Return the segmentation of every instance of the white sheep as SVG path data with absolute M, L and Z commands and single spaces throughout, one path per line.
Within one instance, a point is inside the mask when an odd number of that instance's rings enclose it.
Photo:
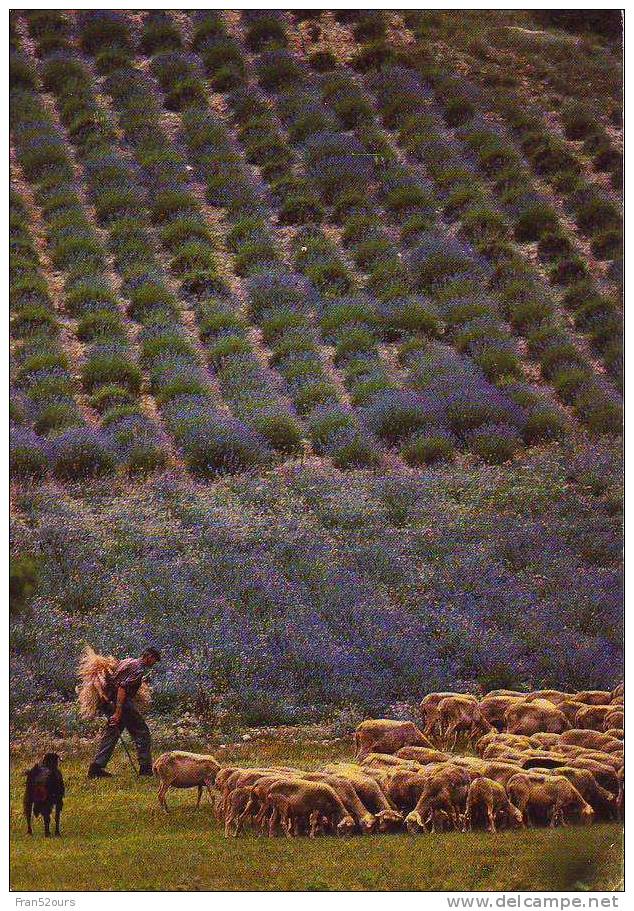
M 167 806 L 165 796 L 170 787 L 185 788 L 198 787 L 198 794 L 196 808 L 199 809 L 203 788 L 205 786 L 213 799 L 212 789 L 220 765 L 213 756 L 182 751 L 170 751 L 163 754 L 157 758 L 153 765 L 153 772 L 160 781 L 158 795 L 159 803 L 167 813 Z

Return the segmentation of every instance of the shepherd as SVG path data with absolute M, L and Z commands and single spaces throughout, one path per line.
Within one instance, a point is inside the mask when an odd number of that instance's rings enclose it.
M 150 704 L 150 691 L 145 678 L 146 672 L 162 659 L 160 653 L 155 647 L 147 647 L 139 658 L 126 658 L 120 661 L 111 656 L 105 657 L 99 655 L 88 645 L 84 651 L 79 667 L 79 674 L 82 684 L 79 690 L 80 711 L 84 718 L 94 718 L 99 714 L 106 715 L 108 721 L 94 759 L 88 770 L 88 778 L 99 778 L 112 777 L 106 768 L 122 732 L 127 730 L 135 744 L 139 762 L 139 776 L 152 776 L 151 734 L 142 712 Z

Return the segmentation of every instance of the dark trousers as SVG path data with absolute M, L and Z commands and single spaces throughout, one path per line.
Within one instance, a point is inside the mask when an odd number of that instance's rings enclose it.
M 142 716 L 130 701 L 126 701 L 123 706 L 120 726 L 108 725 L 104 731 L 94 760 L 94 764 L 104 769 L 113 753 L 122 731 L 127 730 L 135 744 L 141 770 L 151 770 L 152 761 L 151 754 L 151 736 L 149 728 Z M 102 707 L 102 712 L 107 718 L 111 717 L 115 710 L 115 704 L 107 703 Z

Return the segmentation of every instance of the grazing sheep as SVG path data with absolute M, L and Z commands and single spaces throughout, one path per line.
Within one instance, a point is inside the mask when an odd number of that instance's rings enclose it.
M 466 803 L 471 780 L 469 772 L 465 769 L 450 765 L 443 765 L 438 768 L 428 779 L 424 789 L 414 809 L 406 816 L 405 823 L 408 830 L 412 835 L 420 831 L 427 832 L 430 823 L 434 826 L 434 814 L 443 810 L 449 818 L 452 827 L 456 830 L 460 828 L 461 820 L 466 808 Z
M 522 734 L 528 736 L 541 732 L 552 733 L 561 733 L 568 730 L 571 726 L 564 714 L 551 702 L 541 699 L 536 699 L 531 702 L 520 702 L 510 706 L 505 715 L 505 725 L 508 732 L 516 734 Z
M 483 715 L 477 702 L 472 700 L 470 696 L 451 696 L 442 700 L 437 709 L 439 728 L 444 731 L 444 740 L 446 744 L 452 743 L 451 750 L 455 747 L 458 736 L 463 733 L 467 735 L 470 742 L 492 730 L 492 726 Z
M 524 701 L 531 702 L 538 700 L 545 700 L 557 705 L 563 701 L 573 699 L 575 698 L 574 694 L 567 693 L 556 690 L 536 690 L 525 695 Z
M 575 816 L 585 823 L 591 822 L 594 818 L 594 812 L 592 808 L 566 778 L 560 776 L 530 773 L 519 773 L 510 779 L 507 785 L 507 793 L 512 803 L 521 811 L 525 825 L 530 826 L 539 822 L 553 827 L 558 823 L 565 825 L 570 816 Z
M 198 791 L 196 808 L 199 808 L 204 786 L 213 798 L 212 788 L 215 783 L 217 775 L 221 766 L 213 756 L 182 751 L 172 751 L 164 753 L 156 759 L 153 765 L 153 772 L 159 780 L 158 800 L 161 806 L 167 813 L 166 794 L 170 787 L 183 788 L 197 787 Z
M 422 765 L 447 761 L 451 760 L 452 756 L 450 753 L 428 748 L 411 746 L 401 748 L 396 754 L 396 758 L 414 761 Z
M 334 764 L 326 767 L 326 771 L 345 777 L 352 785 L 361 801 L 375 817 L 377 821 L 377 831 L 381 833 L 391 831 L 400 827 L 403 821 L 403 816 L 388 799 L 379 782 L 364 771 L 362 767 L 350 764 Z
M 623 751 L 623 742 L 604 733 L 592 730 L 582 729 L 571 729 L 560 736 L 560 743 L 563 745 L 574 745 L 601 752 L 618 753 Z
M 487 694 L 479 704 L 481 713 L 490 725 L 501 731 L 503 729 L 505 714 L 510 705 L 522 700 L 523 696 L 499 694 L 495 695 Z
M 616 797 L 610 792 L 599 785 L 590 770 L 566 766 L 558 768 L 554 771 L 539 768 L 532 770 L 536 773 L 551 774 L 567 778 L 595 812 L 597 819 L 608 820 L 614 818 L 616 811 Z
M 606 719 L 612 715 L 619 715 L 622 720 L 623 714 L 613 706 L 609 705 L 587 705 L 580 709 L 577 714 L 575 720 L 575 727 L 578 729 L 584 729 L 602 732 L 606 729 Z M 607 727 L 623 726 L 620 724 L 608 724 Z
M 424 697 L 419 706 L 423 721 L 424 727 L 424 734 L 427 736 L 442 736 L 442 732 L 440 729 L 437 709 L 440 703 L 444 698 L 461 695 L 453 692 L 436 692 L 431 693 Z M 468 696 L 472 701 L 477 702 L 475 696 Z
M 523 827 L 523 817 L 521 811 L 510 802 L 504 787 L 499 783 L 484 777 L 474 779 L 469 788 L 466 812 L 464 819 L 464 831 L 482 826 L 488 831 L 495 833 L 497 828 L 514 827 Z
M 36 817 L 42 816 L 44 824 L 45 837 L 50 837 L 50 824 L 51 810 L 55 809 L 55 835 L 60 837 L 60 818 L 63 806 L 63 799 L 65 795 L 65 787 L 63 777 L 58 765 L 60 760 L 58 754 L 50 752 L 43 757 L 42 762 L 35 765 L 26 773 L 26 785 L 23 803 L 24 814 L 27 821 L 27 831 L 29 835 L 33 835 L 31 817 L 32 812 Z
M 395 754 L 399 749 L 405 746 L 419 746 L 432 748 L 432 745 L 413 722 L 407 721 L 397 721 L 385 719 L 371 719 L 363 722 L 358 726 L 355 735 L 355 759 L 359 760 L 371 753 Z
M 308 828 L 310 836 L 314 835 L 314 823 L 320 816 L 326 817 L 330 828 L 340 835 L 351 834 L 356 826 L 354 819 L 346 810 L 333 788 L 323 782 L 315 782 L 302 779 L 290 779 L 286 781 L 280 780 L 272 785 L 266 798 L 266 807 L 271 813 L 271 820 L 278 820 L 281 827 L 288 835 L 299 835 Z M 269 835 L 274 833 L 269 826 Z
M 577 693 L 572 697 L 575 701 L 591 706 L 603 706 L 609 704 L 613 695 L 610 691 L 594 690 L 590 691 L 581 691 Z
M 605 718 L 603 727 L 603 731 L 607 731 L 615 728 L 621 730 L 624 726 L 624 712 L 622 707 L 617 707 L 615 711 L 608 713 Z
M 344 777 L 324 772 L 304 772 L 301 777 L 307 781 L 322 781 L 329 785 L 336 793 L 347 811 L 353 818 L 360 832 L 368 834 L 374 831 L 377 823 L 376 818 L 363 803 L 357 794 L 351 782 Z

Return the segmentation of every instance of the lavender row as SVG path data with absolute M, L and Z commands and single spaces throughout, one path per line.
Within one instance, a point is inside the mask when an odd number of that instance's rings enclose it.
M 31 181 L 45 224 L 52 265 L 64 275 L 64 307 L 70 317 L 76 321 L 76 336 L 86 346 L 81 367 L 81 384 L 92 406 L 101 416 L 99 434 L 91 428 L 70 428 L 56 439 L 54 450 L 63 452 L 63 466 L 56 455 L 54 469 L 57 474 L 72 477 L 109 471 L 120 461 L 129 470 L 145 470 L 161 463 L 164 457 L 159 431 L 144 415 L 132 421 L 113 404 L 112 395 L 129 403 L 138 400 L 141 380 L 139 367 L 132 357 L 114 294 L 107 276 L 105 251 L 93 226 L 87 218 L 75 186 L 75 172 L 63 140 L 51 118 L 32 88 L 16 88 L 11 97 L 11 124 L 18 160 L 27 180 Z M 107 331 L 94 332 L 95 312 L 109 313 Z
M 117 66 L 106 85 L 120 110 L 121 122 L 135 159 L 134 164 L 120 156 L 115 168 L 111 159 L 93 163 L 96 186 L 116 182 L 134 202 L 132 211 L 124 211 L 114 233 L 115 252 L 131 302 L 130 315 L 143 323 L 141 339 L 152 386 L 166 423 L 182 451 L 187 467 L 202 476 L 240 470 L 272 459 L 273 447 L 287 453 L 296 447 L 300 432 L 294 417 L 280 406 L 271 380 L 260 368 L 248 346 L 234 352 L 227 346 L 225 365 L 220 342 L 209 353 L 200 342 L 239 322 L 218 267 L 216 246 L 198 201 L 188 186 L 184 162 L 160 127 L 160 114 L 148 84 L 138 71 L 127 72 Z M 89 41 L 91 29 L 108 27 L 111 18 L 97 15 L 82 20 L 82 41 Z M 214 387 L 217 380 L 224 394 L 231 392 L 241 421 L 228 415 Z M 154 230 L 170 263 L 170 279 L 158 265 L 153 247 Z M 195 309 L 199 321 L 191 333 L 186 328 L 180 302 Z M 123 75 L 130 75 L 129 86 L 124 82 Z M 216 364 L 219 373 L 214 374 L 211 365 Z

